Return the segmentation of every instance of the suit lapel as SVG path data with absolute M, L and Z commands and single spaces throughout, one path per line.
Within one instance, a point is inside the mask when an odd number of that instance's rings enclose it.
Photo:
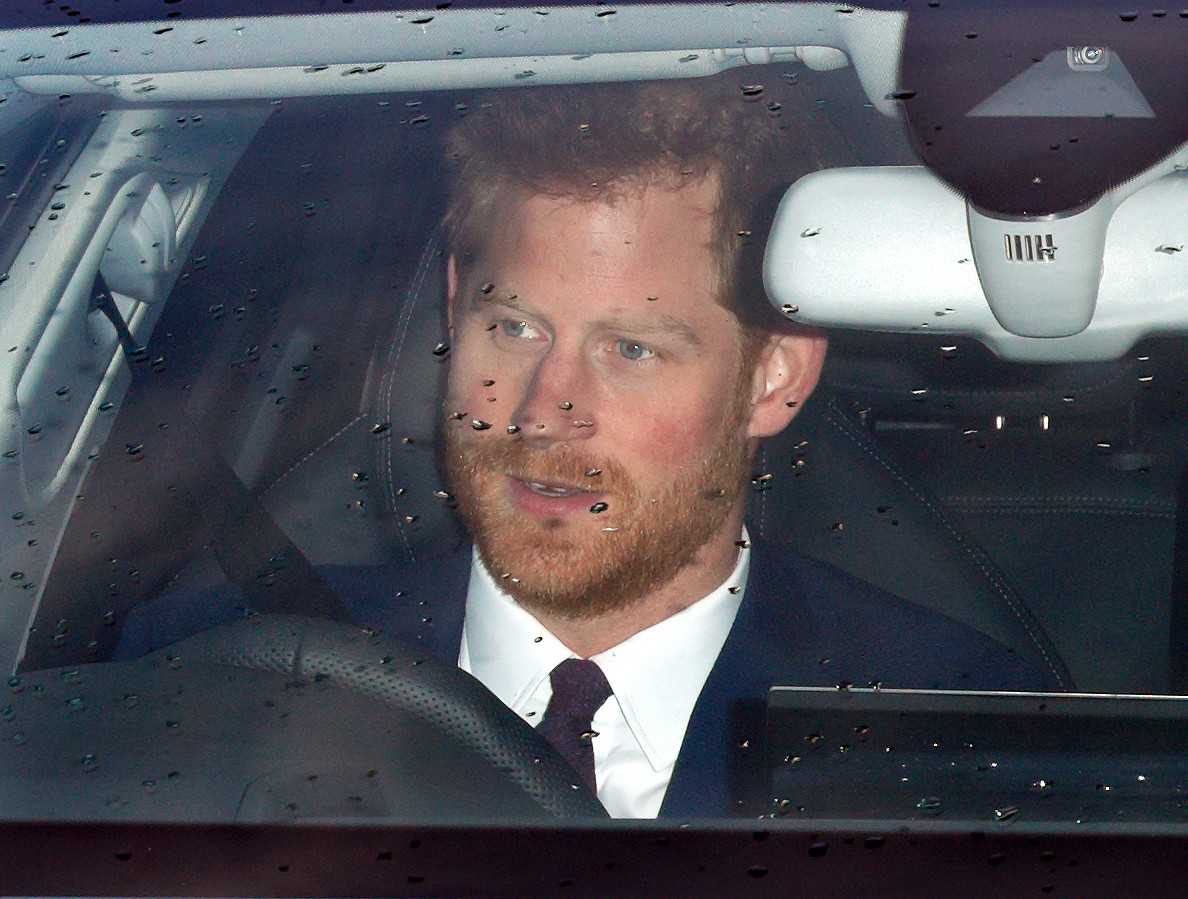
M 796 648 L 815 645 L 815 624 L 796 602 L 796 569 L 781 562 L 778 550 L 754 541 L 746 590 L 732 629 L 696 703 L 660 813 L 662 817 L 713 817 L 763 814 L 768 800 L 766 751 L 764 737 L 766 692 L 774 683 L 818 680 L 817 663 Z

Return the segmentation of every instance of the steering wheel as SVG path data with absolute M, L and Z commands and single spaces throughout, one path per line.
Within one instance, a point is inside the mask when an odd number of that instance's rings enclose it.
M 376 633 L 333 621 L 285 615 L 260 615 L 205 631 L 134 661 L 37 672 L 17 678 L 0 729 L 0 778 L 6 783 L 4 816 L 65 820 L 172 820 L 261 821 L 359 818 L 418 823 L 479 823 L 503 820 L 607 818 L 607 811 L 555 749 L 471 676 Z M 15 725 L 19 739 L 3 737 Z

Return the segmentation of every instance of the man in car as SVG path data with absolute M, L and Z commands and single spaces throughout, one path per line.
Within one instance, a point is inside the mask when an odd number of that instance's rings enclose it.
M 970 629 L 779 548 L 752 541 L 743 520 L 753 459 L 760 441 L 785 429 L 815 387 L 827 349 L 824 334 L 787 323 L 768 304 L 758 280 L 758 201 L 767 189 L 779 135 L 737 97 L 695 84 L 654 84 L 505 92 L 474 110 L 451 134 L 448 295 L 452 350 L 443 419 L 445 469 L 473 543 L 438 561 L 384 570 L 336 569 L 323 572 L 357 621 L 409 639 L 471 673 L 557 747 L 616 817 L 723 815 L 764 811 L 763 701 L 772 684 L 1018 689 L 1043 689 L 1045 681 L 1003 647 Z
M 739 756 L 759 751 L 763 693 L 774 683 L 1020 688 L 1043 685 L 996 644 L 836 573 L 748 539 L 743 516 L 758 441 L 783 431 L 816 385 L 826 350 L 824 334 L 788 324 L 770 307 L 754 274 L 756 210 L 777 144 L 743 98 L 700 85 L 657 83 L 504 95 L 456 127 L 450 146 L 455 168 L 448 218 L 452 246 L 448 275 L 452 348 L 444 432 L 449 481 L 474 542 L 458 661 L 522 716 L 555 737 L 562 716 L 586 747 L 566 752 L 592 779 L 612 815 L 724 813 L 746 793 Z M 570 713 L 573 693 L 593 695 L 582 714 Z M 593 661 L 572 674 L 560 665 L 573 659 Z

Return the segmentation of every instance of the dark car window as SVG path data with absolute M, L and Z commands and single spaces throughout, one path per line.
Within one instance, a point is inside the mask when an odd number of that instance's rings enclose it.
M 653 58 L 610 55 L 584 31 L 600 75 L 555 76 L 586 56 L 507 54 L 514 75 L 488 75 L 459 43 L 457 75 L 410 60 L 290 65 L 288 47 L 269 70 L 172 71 L 154 55 L 145 75 L 32 73 L 0 101 L 0 324 L 8 357 L 0 486 L 4 514 L 0 779 L 16 820 L 134 823 L 516 826 L 587 825 L 605 809 L 500 701 L 456 670 L 463 608 L 441 598 L 470 591 L 471 531 L 445 461 L 445 431 L 517 430 L 492 379 L 486 409 L 451 405 L 446 383 L 464 337 L 446 302 L 458 274 L 457 224 L 446 219 L 462 124 L 497 117 L 541 81 L 665 83 Z M 1002 210 L 965 206 L 951 157 L 931 148 L 911 84 L 874 96 L 870 71 L 827 46 L 760 50 L 688 50 L 674 66 L 705 66 L 706 95 L 769 144 L 775 180 L 752 179 L 748 218 L 731 233 L 774 320 L 829 339 L 819 380 L 746 463 L 744 551 L 757 546 L 789 565 L 786 633 L 767 633 L 751 660 L 831 626 L 854 655 L 822 653 L 801 683 L 773 675 L 720 741 L 731 759 L 760 758 L 759 807 L 737 802 L 711 822 L 730 831 L 729 813 L 795 829 L 853 818 L 859 845 L 903 824 L 926 832 L 1133 825 L 1140 835 L 1180 822 L 1179 702 L 1186 676 L 1183 594 L 1184 345 L 1180 320 L 1184 175 L 1178 162 L 1111 213 L 1098 315 L 1087 336 L 1027 334 L 979 292 L 970 215 L 1016 227 Z M 1057 226 L 1083 209 L 1035 217 L 1036 234 L 996 236 L 1016 270 L 1049 262 Z M 545 320 L 500 283 L 473 283 L 474 308 L 490 294 L 512 311 L 486 329 L 518 338 Z M 280 26 L 217 16 L 184 22 L 230 61 L 232 30 Z M 962 693 L 939 712 L 879 697 L 897 687 Z M 795 603 L 816 588 L 854 603 L 802 619 Z M 616 323 L 609 347 L 633 363 L 653 350 Z M 944 680 L 955 633 L 978 661 Z M 490 12 L 474 30 L 488 42 L 519 9 Z M 524 489 L 555 500 L 578 489 L 523 477 Z M 387 11 L 438 41 L 431 14 Z M 899 651 L 921 678 L 876 675 Z M 764 710 L 767 686 L 817 689 L 809 699 L 782 693 Z M 5 103 L 28 105 L 17 124 L 5 125 Z M 339 82 L 299 94 L 302 78 Z M 673 823 L 712 825 L 693 812 Z M 928 271 L 954 245 L 962 255 Z M 1019 694 L 994 705 L 982 692 Z M 1131 293 L 1145 318 L 1127 318 Z

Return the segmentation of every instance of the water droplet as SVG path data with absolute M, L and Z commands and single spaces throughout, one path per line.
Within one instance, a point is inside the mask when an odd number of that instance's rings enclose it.
M 572 402 L 566 401 L 559 404 L 558 408 L 563 411 L 567 411 L 572 410 L 573 406 Z
M 742 588 L 739 586 L 732 586 L 728 588 L 728 592 L 733 595 L 738 595 L 741 591 Z
M 799 235 L 803 238 L 809 238 L 820 235 L 822 229 L 819 227 L 807 227 Z
M 445 342 L 438 342 L 433 348 L 432 352 L 434 356 L 441 357 L 448 353 L 450 349 L 450 345 Z
M 609 508 L 608 503 L 601 501 L 599 501 L 590 506 L 589 512 L 596 514 L 599 514 L 605 511 Z
M 90 773 L 94 771 L 99 767 L 97 759 L 94 753 L 88 753 L 79 760 L 84 773 Z
M 1170 255 L 1181 252 L 1183 249 L 1183 245 L 1176 245 L 1162 244 L 1156 248 L 1156 252 Z
M 999 809 L 995 809 L 994 815 L 996 820 L 1001 821 L 1010 820 L 1018 814 L 1019 810 L 1017 806 L 1008 806 Z
M 585 474 L 586 477 L 596 477 L 602 475 L 602 469 L 596 468 L 591 468 L 586 471 Z
M 759 97 L 764 92 L 764 85 L 756 83 L 754 84 L 745 84 L 740 86 L 740 90 L 744 98 L 751 99 Z
M 373 425 L 370 430 L 371 434 L 379 436 L 388 434 L 391 430 L 391 426 L 390 422 L 384 422 Z
M 494 386 L 496 382 L 492 379 L 485 379 L 481 382 L 483 386 L 488 387 Z
M 492 427 L 491 423 L 478 419 L 472 419 L 471 424 L 472 428 L 477 431 L 483 431 Z
M 599 732 L 592 730 L 586 730 L 579 735 L 579 739 L 588 742 L 592 741 L 593 738 L 598 736 Z
M 520 431 L 519 426 L 513 424 L 509 424 L 506 429 L 508 434 L 514 434 Z
M 808 855 L 813 858 L 820 858 L 825 856 L 828 851 L 828 844 L 825 842 L 819 841 L 811 844 L 808 849 Z
M 936 797 L 930 796 L 920 799 L 916 804 L 916 808 L 930 814 L 939 814 L 942 810 L 942 805 L 940 799 Z

